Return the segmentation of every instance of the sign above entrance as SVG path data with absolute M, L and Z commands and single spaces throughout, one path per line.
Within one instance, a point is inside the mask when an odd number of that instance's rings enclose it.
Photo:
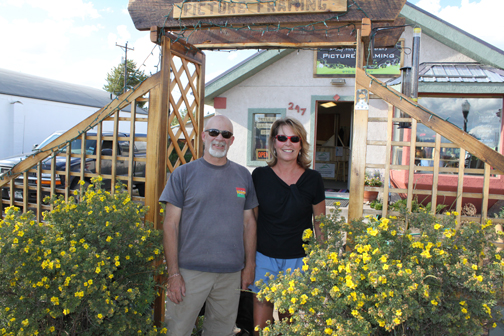
M 355 48 L 333 48 L 331 49 L 320 49 L 316 51 L 316 58 L 314 66 L 314 77 L 355 76 L 356 52 Z M 395 47 L 391 48 L 375 48 L 370 63 L 367 67 L 367 72 L 376 76 L 396 76 L 400 75 L 400 67 L 402 66 L 403 52 L 402 44 L 403 40 L 400 40 L 399 44 Z
M 191 18 L 234 16 L 268 15 L 285 14 L 319 13 L 336 12 L 347 12 L 347 0 L 287 0 L 267 1 L 247 0 L 240 2 L 208 1 L 175 3 L 173 9 L 173 17 L 182 19 Z

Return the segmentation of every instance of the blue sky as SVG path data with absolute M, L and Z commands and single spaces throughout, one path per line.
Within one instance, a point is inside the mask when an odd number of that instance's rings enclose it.
M 0 0 L 0 64 L 1 68 L 74 83 L 100 88 L 104 85 L 107 72 L 119 63 L 124 54 L 121 48 L 117 47 L 116 43 L 123 45 L 127 43 L 136 50 L 128 52 L 128 58 L 135 60 L 138 65 L 146 64 L 141 69 L 148 74 L 155 72 L 158 61 L 157 52 L 151 55 L 154 45 L 150 41 L 148 32 L 140 32 L 136 30 L 127 11 L 128 0 Z M 486 41 L 504 50 L 504 34 L 502 34 L 502 13 L 504 13 L 504 0 L 412 0 L 410 2 Z M 254 53 L 258 50 L 247 50 L 236 52 L 207 52 L 206 79 L 208 81 Z

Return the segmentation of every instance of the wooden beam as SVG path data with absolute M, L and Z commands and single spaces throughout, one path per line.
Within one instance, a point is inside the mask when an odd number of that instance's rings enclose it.
M 166 161 L 168 160 L 166 152 L 167 144 L 167 138 L 169 105 L 168 101 L 170 82 L 170 62 L 171 58 L 170 47 L 171 42 L 169 38 L 162 37 L 162 57 L 159 85 L 152 89 L 150 93 L 149 116 L 147 138 L 145 195 L 145 204 L 150 209 L 145 216 L 145 220 L 154 223 L 155 229 L 162 230 L 162 220 L 160 212 L 159 198 L 163 190 L 166 183 Z M 154 305 L 154 323 L 159 326 L 164 319 L 165 303 L 165 291 L 160 287 L 160 296 L 157 296 Z
M 312 48 L 335 47 L 356 47 L 356 29 L 362 28 L 362 22 L 347 23 L 338 21 L 325 24 L 321 23 L 305 27 L 300 27 L 295 25 L 283 24 L 280 30 L 278 25 L 252 26 L 240 26 L 235 29 L 222 29 L 215 27 L 210 27 L 203 29 L 186 31 L 176 30 L 172 31 L 172 40 L 176 40 L 177 36 L 185 40 L 199 49 L 230 49 L 265 48 Z M 384 30 L 375 36 L 374 43 L 375 47 L 392 47 L 396 44 L 405 28 Z M 373 27 L 384 27 L 405 25 L 405 18 L 398 18 L 393 22 L 373 22 Z
M 234 2 L 215 1 L 183 2 L 175 3 L 173 7 L 173 18 L 179 19 L 196 18 L 222 17 L 237 16 L 266 15 L 291 14 L 308 14 L 334 12 L 346 12 L 347 8 L 347 0 L 320 0 L 316 1 L 310 0 L 305 1 L 301 0 L 294 1 L 280 0 L 272 2 L 260 2 L 253 0 L 252 1 Z
M 361 34 L 362 38 L 367 37 L 369 37 L 371 33 L 371 27 L 372 29 L 371 20 L 368 18 L 364 18 L 362 19 L 361 28 Z
M 166 182 L 166 155 L 168 127 L 168 105 L 170 70 L 170 40 L 163 36 L 161 72 L 159 72 L 160 76 L 160 84 L 150 92 L 150 104 L 147 137 L 146 168 L 145 199 L 145 205 L 150 207 L 150 211 L 146 214 L 145 219 L 153 223 L 156 229 L 162 229 L 162 223 L 159 211 L 159 203 L 158 201 Z
M 292 14 L 240 16 L 234 15 L 223 17 L 207 19 L 194 18 L 181 20 L 173 16 L 173 11 L 176 3 L 182 2 L 179 0 L 130 0 L 128 6 L 128 10 L 135 26 L 138 30 L 147 31 L 153 26 L 170 30 L 179 30 L 182 26 L 184 29 L 205 28 L 212 26 L 232 27 L 247 26 L 254 26 L 267 24 L 276 25 L 280 22 L 283 24 L 290 24 L 303 25 L 315 22 L 351 22 L 360 23 L 363 18 L 369 17 L 373 22 L 378 21 L 384 21 L 393 22 L 398 16 L 407 0 L 384 0 L 348 1 L 347 13 L 314 13 Z M 187 2 L 184 3 L 196 3 L 197 1 Z
M 420 122 L 434 131 L 477 157 L 499 171 L 504 171 L 504 156 L 484 144 L 451 123 L 439 118 L 437 115 L 423 107 L 417 107 L 418 104 L 414 102 L 408 97 L 388 87 L 383 83 L 371 75 L 366 74 L 364 70 L 360 69 L 356 69 L 356 83 L 368 89 L 379 96 L 385 101 L 397 107 L 403 112 Z
M 355 97 L 353 121 L 351 161 L 349 174 L 350 180 L 348 219 L 349 221 L 361 218 L 363 214 L 363 200 L 367 144 L 368 114 L 369 110 L 367 90 L 357 84 L 355 87 Z M 363 68 L 362 48 L 361 33 L 358 29 L 357 34 L 356 67 L 358 69 Z

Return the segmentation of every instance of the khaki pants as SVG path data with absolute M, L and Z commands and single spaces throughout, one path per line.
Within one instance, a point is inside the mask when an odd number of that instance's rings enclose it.
M 175 304 L 167 298 L 165 320 L 168 326 L 168 336 L 190 336 L 199 312 L 206 301 L 204 324 L 203 322 L 203 336 L 226 336 L 233 335 L 240 295 L 241 272 L 229 273 L 213 273 L 196 271 L 184 269 L 179 270 L 185 282 L 186 290 L 186 295 L 181 303 Z

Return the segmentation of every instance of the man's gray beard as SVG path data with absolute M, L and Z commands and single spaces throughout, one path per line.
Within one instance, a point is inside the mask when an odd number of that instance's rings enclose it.
M 225 149 L 222 151 L 215 150 L 211 145 L 215 142 L 217 144 L 219 144 L 221 142 L 213 140 L 209 148 L 209 154 L 214 157 L 217 158 L 221 158 L 226 156 L 228 148 L 227 147 L 227 143 Z

